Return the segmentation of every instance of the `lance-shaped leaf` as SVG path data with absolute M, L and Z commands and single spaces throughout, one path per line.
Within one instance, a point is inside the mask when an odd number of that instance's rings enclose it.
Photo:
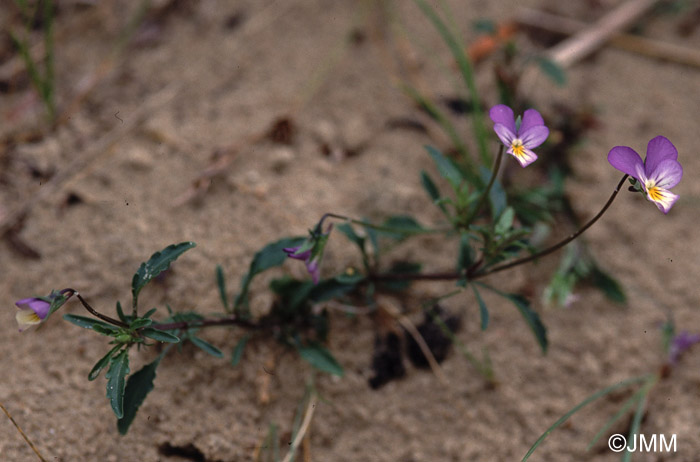
M 428 145 L 425 148 L 435 163 L 439 173 L 449 182 L 452 187 L 456 190 L 463 180 L 463 176 L 459 169 L 452 160 L 443 155 L 440 151 L 432 146 Z
M 223 269 L 221 265 L 216 265 L 216 274 L 217 284 L 219 292 L 220 297 L 222 301 L 225 311 L 229 312 L 229 305 Z
M 181 340 L 178 337 L 165 331 L 149 327 L 147 327 L 140 330 L 141 334 L 147 337 L 161 342 L 172 343 L 177 343 Z
M 110 360 L 110 366 L 106 375 L 107 381 L 107 396 L 113 411 L 118 418 L 123 418 L 125 379 L 129 372 L 129 368 L 128 349 L 124 349 Z
M 342 367 L 336 360 L 328 350 L 319 344 L 314 343 L 308 346 L 296 346 L 302 358 L 309 362 L 313 366 L 321 371 L 338 376 L 343 376 L 344 372 Z
M 240 291 L 235 300 L 234 305 L 234 309 L 247 305 L 247 296 L 250 284 L 256 275 L 270 268 L 282 265 L 287 259 L 287 254 L 282 250 L 285 248 L 290 248 L 301 245 L 306 239 L 302 237 L 293 237 L 289 238 L 285 238 L 267 245 L 263 249 L 256 253 L 250 265 L 248 272 L 242 279 Z
M 115 353 L 124 345 L 120 344 L 113 348 L 102 358 L 98 361 L 88 375 L 88 379 L 91 381 L 96 379 L 99 375 L 102 369 L 107 366 Z
M 92 329 L 98 331 L 102 333 L 106 331 L 116 331 L 119 329 L 115 326 L 107 323 L 103 321 L 84 316 L 69 314 L 63 315 L 63 319 L 77 326 L 88 329 Z
M 530 302 L 524 297 L 517 294 L 501 294 L 506 298 L 516 305 L 522 315 L 533 332 L 543 352 L 546 353 L 548 345 L 548 341 L 546 333 L 546 329 L 537 312 L 531 309 Z
M 170 264 L 186 251 L 196 246 L 195 242 L 182 242 L 182 243 L 170 245 L 161 251 L 154 253 L 147 262 L 142 263 L 132 279 L 132 291 L 134 304 L 141 289 L 150 281 L 164 271 L 169 268 Z
M 526 298 L 518 294 L 505 293 L 485 284 L 476 282 L 475 284 L 488 289 L 512 302 L 518 309 L 530 328 L 533 332 L 544 354 L 547 350 L 548 344 L 546 329 L 537 313 L 531 308 L 530 303 Z
M 139 408 L 148 394 L 153 390 L 154 386 L 153 382 L 156 375 L 156 370 L 162 356 L 159 356 L 156 360 L 140 369 L 140 370 L 130 376 L 127 382 L 123 399 L 123 414 L 118 420 L 117 427 L 120 434 L 125 435 L 134 419 Z
M 246 344 L 249 339 L 249 335 L 244 335 L 239 341 L 236 345 L 233 351 L 231 361 L 231 365 L 235 367 L 239 364 L 244 352 Z
M 487 329 L 489 321 L 489 313 L 487 308 L 481 296 L 477 290 L 475 285 L 471 284 L 474 293 L 478 303 L 480 311 L 481 327 L 482 331 Z
M 215 357 L 220 358 L 224 356 L 222 351 L 213 345 L 207 342 L 200 338 L 190 335 L 189 339 L 193 344 L 207 353 Z

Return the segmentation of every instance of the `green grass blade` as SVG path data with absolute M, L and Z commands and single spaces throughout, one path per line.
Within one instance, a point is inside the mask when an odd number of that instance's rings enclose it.
M 631 378 L 605 388 L 589 396 L 561 417 L 540 436 L 520 462 L 526 462 L 536 449 L 546 438 L 553 431 L 560 426 L 574 414 L 584 407 L 604 396 L 605 396 L 618 389 L 627 387 L 631 385 L 649 380 L 650 376 L 648 374 L 643 376 Z
M 469 154 L 468 149 L 460 137 L 455 126 L 445 114 L 431 100 L 427 98 L 415 88 L 407 84 L 402 84 L 401 88 L 404 93 L 414 101 L 414 103 L 424 110 L 434 119 L 438 122 L 450 139 L 459 153 L 466 158 L 469 158 Z
M 469 92 L 473 107 L 473 123 L 475 135 L 479 148 L 479 153 L 482 164 L 490 165 L 492 162 L 491 157 L 487 147 L 487 137 L 484 122 L 484 116 L 481 109 L 479 96 L 474 77 L 473 67 L 460 42 L 445 23 L 425 0 L 413 0 L 433 24 L 449 48 L 459 68 Z

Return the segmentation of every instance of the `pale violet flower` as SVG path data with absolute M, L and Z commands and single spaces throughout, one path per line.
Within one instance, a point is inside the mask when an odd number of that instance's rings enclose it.
M 332 223 L 324 234 L 321 230 L 323 218 L 311 233 L 310 237 L 300 245 L 293 247 L 283 249 L 289 258 L 305 261 L 305 265 L 315 284 L 319 283 L 320 277 L 320 264 L 326 244 L 332 228 Z
M 19 300 L 15 304 L 19 310 L 16 314 L 16 318 L 20 332 L 28 328 L 41 323 L 52 313 L 52 303 L 54 306 L 53 311 L 59 308 L 68 298 L 74 294 L 73 289 L 65 289 L 59 292 L 53 291 L 48 297 L 32 297 Z M 62 298 L 54 304 L 54 302 L 57 297 Z
M 529 109 L 524 112 L 522 119 L 516 122 L 513 111 L 510 107 L 502 104 L 492 107 L 488 113 L 494 124 L 494 130 L 503 144 L 508 148 L 506 152 L 514 157 L 523 168 L 537 160 L 537 155 L 531 150 L 541 145 L 545 141 L 549 134 L 549 130 L 544 124 L 544 122 L 539 112 L 533 109 Z
M 677 200 L 679 196 L 670 192 L 670 189 L 677 185 L 681 180 L 683 173 L 682 165 L 677 161 L 678 153 L 674 145 L 666 137 L 658 136 L 649 141 L 644 162 L 636 151 L 626 146 L 618 146 L 611 149 L 608 155 L 608 162 L 618 170 L 631 176 L 637 180 L 648 200 L 652 201 L 665 215 L 671 208 Z

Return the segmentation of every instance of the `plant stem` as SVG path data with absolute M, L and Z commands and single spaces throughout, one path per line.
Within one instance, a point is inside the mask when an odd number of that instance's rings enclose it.
M 501 144 L 501 146 L 494 165 L 490 180 L 480 198 L 478 203 L 469 216 L 465 226 L 469 226 L 474 219 L 478 214 L 480 210 L 489 197 L 490 191 L 494 183 L 501 165 L 503 154 L 505 150 L 505 146 Z
M 84 307 L 94 316 L 104 321 L 116 326 L 124 328 L 128 328 L 128 325 L 118 320 L 112 318 L 108 316 L 102 314 L 98 312 L 89 305 L 82 297 L 79 292 L 73 289 L 65 289 L 65 292 L 71 292 L 68 298 L 69 298 L 73 295 L 77 296 L 77 297 Z

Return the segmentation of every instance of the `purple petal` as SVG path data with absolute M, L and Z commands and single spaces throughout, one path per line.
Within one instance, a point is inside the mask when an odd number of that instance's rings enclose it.
M 49 312 L 51 304 L 45 301 L 35 297 L 20 300 L 15 303 L 18 308 L 22 310 L 31 310 L 42 320 L 46 318 Z
M 501 104 L 495 106 L 490 109 L 489 114 L 490 118 L 496 125 L 501 124 L 513 134 L 513 139 L 515 136 L 516 130 L 514 114 L 511 108 L 505 105 Z M 501 137 L 500 133 L 498 137 Z M 500 139 L 503 141 L 503 138 Z
M 549 131 L 547 127 L 543 125 L 537 125 L 529 128 L 525 131 L 521 130 L 520 134 L 520 138 L 523 142 L 524 147 L 532 149 L 542 144 L 547 138 L 549 134 Z
M 521 139 L 525 136 L 524 134 L 533 127 L 544 126 L 544 122 L 539 112 L 533 109 L 529 109 L 524 112 L 520 127 L 518 131 L 518 135 Z
M 310 274 L 312 277 L 314 284 L 318 284 L 320 277 L 320 272 L 318 262 L 318 260 L 313 260 L 306 263 L 307 270 Z
M 647 152 L 645 162 L 645 172 L 647 177 L 651 177 L 653 173 L 662 162 L 668 160 L 677 160 L 678 154 L 677 150 L 673 144 L 666 138 L 662 136 L 658 136 L 649 141 L 647 148 Z
M 695 344 L 700 342 L 700 334 L 691 334 L 684 331 L 675 336 L 671 343 L 669 351 L 669 360 L 672 364 L 676 363 L 681 354 L 682 354 Z
M 301 253 L 297 253 L 302 246 L 296 246 L 298 247 L 286 248 L 282 248 L 289 258 L 301 260 L 306 260 L 311 254 L 311 248 Z
M 494 130 L 503 144 L 510 147 L 514 139 L 516 139 L 516 133 L 510 130 L 504 125 L 500 123 L 496 123 L 494 126 Z
M 640 156 L 632 149 L 626 146 L 616 146 L 610 150 L 608 157 L 608 161 L 614 168 L 635 178 L 643 182 L 643 178 L 640 177 L 640 173 L 644 173 L 644 165 Z
M 679 162 L 670 158 L 659 163 L 648 178 L 654 182 L 655 186 L 667 189 L 673 188 L 675 186 L 679 183 L 683 175 L 683 169 Z

